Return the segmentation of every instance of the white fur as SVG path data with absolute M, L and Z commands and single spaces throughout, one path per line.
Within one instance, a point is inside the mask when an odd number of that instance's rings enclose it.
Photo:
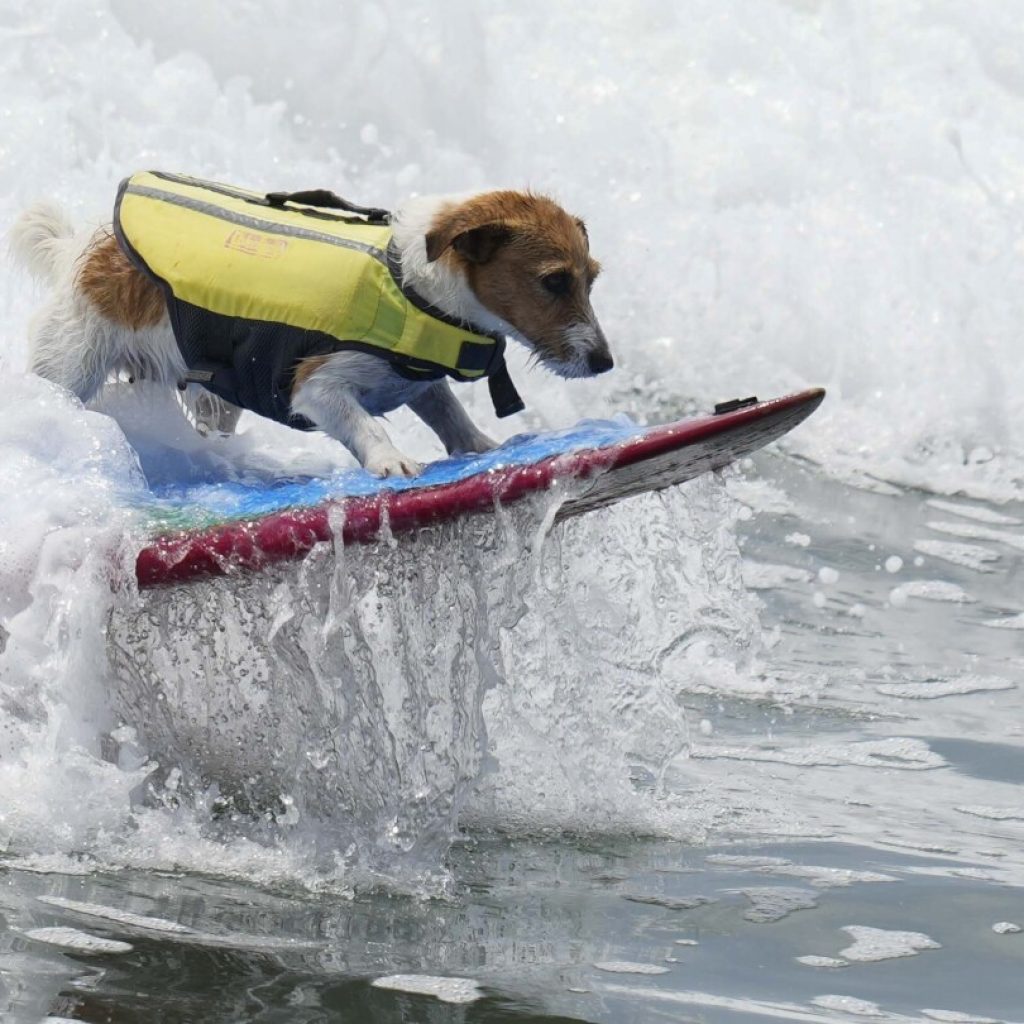
M 381 476 L 399 476 L 416 475 L 420 469 L 419 464 L 395 449 L 377 416 L 403 405 L 426 385 L 407 380 L 396 373 L 386 361 L 371 354 L 349 351 L 334 354 L 295 391 L 292 403 L 293 412 L 307 417 L 331 436 L 341 441 L 367 470 Z
M 588 367 L 587 358 L 598 343 L 598 331 L 593 324 L 584 322 L 570 325 L 564 332 L 564 337 L 573 355 L 573 359 L 560 370 L 561 375 L 570 378 L 590 376 L 592 372 Z
M 426 236 L 441 211 L 446 207 L 472 198 L 473 194 L 453 196 L 425 196 L 411 199 L 394 214 L 392 224 L 394 242 L 400 253 L 403 279 L 428 301 L 451 316 L 490 333 L 498 332 L 533 348 L 530 342 L 515 327 L 492 312 L 480 303 L 463 275 L 446 260 L 428 261 L 426 249 Z
M 23 213 L 12 228 L 9 238 L 9 244 L 13 255 L 36 277 L 49 283 L 53 283 L 57 267 L 67 248 L 67 243 L 74 235 L 74 231 L 63 210 L 55 204 L 47 201 L 42 201 L 35 204 Z
M 597 330 L 592 323 L 584 322 L 570 325 L 564 332 L 565 339 L 576 354 L 584 356 L 590 351 L 597 342 Z
M 488 451 L 496 444 L 478 429 L 452 393 L 447 381 L 417 382 L 401 377 L 386 361 L 368 353 L 348 351 L 334 354 L 298 388 L 292 403 L 293 412 L 307 417 L 331 435 L 344 443 L 366 469 L 381 476 L 416 475 L 421 467 L 394 447 L 377 417 L 406 404 L 436 432 L 449 453 Z
M 78 258 L 99 235 L 95 230 L 76 234 L 61 210 L 52 204 L 40 203 L 27 210 L 14 225 L 10 235 L 12 254 L 37 276 L 52 283 L 52 290 L 30 324 L 30 370 L 69 389 L 84 402 L 91 399 L 113 372 L 171 383 L 181 380 L 186 369 L 166 317 L 156 326 L 136 331 L 106 319 L 87 302 L 76 286 Z

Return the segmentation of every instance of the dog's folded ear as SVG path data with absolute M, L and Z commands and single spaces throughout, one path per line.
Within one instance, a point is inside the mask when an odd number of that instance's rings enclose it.
M 426 236 L 426 252 L 428 261 L 433 262 L 450 248 L 470 262 L 480 264 L 490 260 L 499 247 L 508 241 L 512 235 L 512 228 L 498 223 L 489 223 L 466 229 L 457 220 L 428 232 Z

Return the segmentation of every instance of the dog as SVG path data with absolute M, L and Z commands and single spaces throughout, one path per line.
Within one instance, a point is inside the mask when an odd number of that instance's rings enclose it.
M 590 252 L 586 226 L 550 198 L 530 192 L 504 190 L 461 195 L 412 198 L 387 219 L 389 255 L 403 290 L 429 315 L 489 338 L 510 338 L 526 347 L 535 361 L 563 378 L 588 377 L 611 370 L 614 360 L 591 303 L 591 289 L 601 268 Z M 168 289 L 147 270 L 121 232 L 106 228 L 77 237 L 61 210 L 42 202 L 23 213 L 12 231 L 12 251 L 28 269 L 51 285 L 50 295 L 30 326 L 30 369 L 88 402 L 113 373 L 126 373 L 178 387 L 190 377 Z M 435 432 L 449 454 L 485 452 L 497 444 L 477 427 L 452 392 L 447 373 L 402 365 L 382 351 L 341 345 L 340 349 L 300 355 L 287 367 L 284 422 L 319 429 L 343 444 L 366 470 L 380 477 L 415 476 L 422 468 L 395 446 L 377 418 L 406 404 Z M 248 248 L 259 257 L 275 258 L 291 239 L 248 230 L 244 216 L 222 245 Z M 194 180 L 166 177 L 187 198 L 194 194 Z M 320 219 L 307 221 L 316 228 L 328 214 L 299 204 L 300 212 Z M 231 402 L 261 412 L 260 403 L 241 399 L 232 391 Z

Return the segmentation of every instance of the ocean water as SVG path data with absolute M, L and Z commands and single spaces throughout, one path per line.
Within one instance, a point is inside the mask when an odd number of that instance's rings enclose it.
M 1024 1020 L 1024 381 L 1018 332 L 1024 320 L 1024 32 L 1016 3 L 955 0 L 695 0 L 683 3 L 350 3 L 130 4 L 116 0 L 13 0 L 0 9 L 0 227 L 42 194 L 58 199 L 84 224 L 108 217 L 117 180 L 146 166 L 269 188 L 327 186 L 360 202 L 393 206 L 406 194 L 505 185 L 547 189 L 584 218 L 605 271 L 594 294 L 618 367 L 601 380 L 560 382 L 512 356 L 527 413 L 495 422 L 478 388 L 459 392 L 483 429 L 499 437 L 625 415 L 638 422 L 666 421 L 730 397 L 827 385 L 827 403 L 786 441 L 724 473 L 552 527 L 558 497 L 397 542 L 315 551 L 304 563 L 251 579 L 139 594 L 130 569 L 143 538 L 131 508 L 150 490 L 221 479 L 332 474 L 351 464 L 335 444 L 244 416 L 237 437 L 200 439 L 169 396 L 118 384 L 92 409 L 24 372 L 27 325 L 41 293 L 19 268 L 0 273 L 0 1018 L 6 1021 L 647 1021 L 926 1024 Z M 417 458 L 437 457 L 437 445 L 411 416 L 397 414 L 390 429 Z

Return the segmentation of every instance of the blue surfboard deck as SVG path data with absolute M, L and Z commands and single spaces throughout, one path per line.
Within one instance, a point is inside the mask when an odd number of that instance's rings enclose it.
M 488 453 L 447 457 L 425 465 L 421 474 L 411 478 L 379 478 L 360 468 L 346 468 L 324 477 L 301 476 L 238 480 L 227 479 L 201 482 L 165 483 L 155 487 L 137 507 L 152 529 L 194 529 L 235 520 L 252 520 L 287 510 L 313 506 L 343 498 L 364 498 L 456 484 L 479 474 L 532 465 L 549 458 L 615 445 L 646 434 L 650 430 L 623 417 L 615 420 L 588 420 L 561 431 L 516 435 Z

